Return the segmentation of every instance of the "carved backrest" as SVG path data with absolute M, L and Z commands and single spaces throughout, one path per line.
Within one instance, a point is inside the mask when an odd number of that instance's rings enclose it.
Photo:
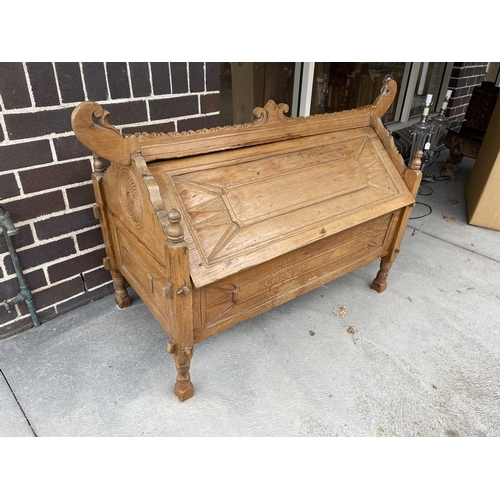
M 72 114 L 72 123 L 73 129 L 80 142 L 96 155 L 113 162 L 125 165 L 130 163 L 132 154 L 141 154 L 146 162 L 204 154 L 218 151 L 274 142 L 329 132 L 372 126 L 381 137 L 387 150 L 393 149 L 391 156 L 403 173 L 404 163 L 398 160 L 398 154 L 390 136 L 381 123 L 380 119 L 393 102 L 397 89 L 396 81 L 390 80 L 384 86 L 374 104 L 343 112 L 295 118 L 285 116 L 289 106 L 270 101 L 262 108 L 255 108 L 254 113 L 256 119 L 251 123 L 185 132 L 155 133 L 137 133 L 133 135 L 123 135 L 109 123 L 109 113 L 96 102 L 84 102 L 77 106 Z

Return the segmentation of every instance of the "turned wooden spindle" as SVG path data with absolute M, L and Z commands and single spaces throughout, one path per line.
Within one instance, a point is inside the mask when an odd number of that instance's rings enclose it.
M 420 170 L 421 168 L 422 163 L 421 159 L 423 156 L 423 151 L 420 150 L 415 153 L 415 157 L 412 162 L 410 166 L 410 169 L 413 170 Z
M 167 240 L 171 243 L 176 244 L 180 243 L 184 241 L 184 235 L 182 227 L 180 223 L 181 216 L 178 210 L 175 208 L 168 212 L 167 218 L 169 223 L 167 229 Z
M 387 287 L 387 277 L 392 265 L 392 262 L 381 260 L 380 266 L 380 270 L 378 272 L 376 277 L 372 283 L 371 288 L 379 293 L 383 292 Z
M 98 174 L 103 174 L 105 170 L 105 166 L 103 161 L 101 157 L 93 152 L 93 168 L 95 173 Z

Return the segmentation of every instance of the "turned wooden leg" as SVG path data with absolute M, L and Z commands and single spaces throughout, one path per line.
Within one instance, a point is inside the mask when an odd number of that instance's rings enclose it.
M 123 276 L 120 272 L 115 270 L 111 270 L 111 274 L 114 285 L 115 291 L 115 300 L 118 307 L 120 309 L 130 306 L 131 302 L 125 285 L 125 280 Z
M 177 379 L 174 388 L 174 393 L 182 403 L 194 395 L 194 388 L 190 379 L 190 375 L 189 371 L 190 367 L 190 363 L 193 353 L 193 346 L 191 346 L 180 349 L 175 342 L 171 341 L 166 348 L 168 352 L 173 355 L 177 371 Z
M 380 293 L 384 291 L 387 287 L 387 277 L 392 265 L 392 262 L 386 261 L 382 258 L 381 260 L 380 269 L 376 277 L 372 283 L 371 288 Z

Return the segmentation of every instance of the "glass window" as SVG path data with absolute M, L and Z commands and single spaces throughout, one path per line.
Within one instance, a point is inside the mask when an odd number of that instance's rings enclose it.
M 261 63 L 255 62 L 233 63 L 228 62 L 220 64 L 221 86 L 221 125 L 247 123 L 253 121 L 253 108 L 264 106 L 269 99 L 288 104 L 290 109 L 289 116 L 308 115 L 337 112 L 362 106 L 372 104 L 379 94 L 386 76 L 390 75 L 398 85 L 397 97 L 382 118 L 385 125 L 397 128 L 417 119 L 421 115 L 426 95 L 433 94 L 433 102 L 430 112 L 435 112 L 441 104 L 451 72 L 451 64 L 442 62 L 323 62 L 311 63 L 273 62 Z
M 433 96 L 431 111 L 435 110 L 438 103 L 439 91 L 440 93 L 446 63 L 428 62 L 424 62 L 419 65 L 417 78 L 411 106 L 409 116 L 410 119 L 420 116 L 423 110 L 426 96 L 428 94 L 432 94 Z
M 372 104 L 379 94 L 382 87 L 384 78 L 389 74 L 397 83 L 399 89 L 403 88 L 403 84 L 406 74 L 407 62 L 324 62 L 315 64 L 314 76 L 312 92 L 311 114 L 316 114 L 336 112 Z M 385 123 L 397 120 L 396 112 L 397 108 L 397 101 L 395 101 L 382 119 Z
M 289 62 L 268 62 L 264 63 L 252 62 L 234 63 L 226 62 L 221 64 L 220 72 L 221 78 L 221 119 L 222 125 L 228 125 L 252 122 L 254 118 L 253 111 L 254 107 L 263 107 L 271 99 L 278 103 L 287 103 L 291 111 L 294 92 L 295 63 Z

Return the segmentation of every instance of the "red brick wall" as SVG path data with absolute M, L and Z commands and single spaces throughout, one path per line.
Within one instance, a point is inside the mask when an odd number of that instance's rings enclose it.
M 0 63 L 0 204 L 10 213 L 19 233 L 12 238 L 28 283 L 33 293 L 37 313 L 42 322 L 112 291 L 109 273 L 102 268 L 102 260 L 105 254 L 99 225 L 91 213 L 94 201 L 91 180 L 91 155 L 77 140 L 71 130 L 70 117 L 75 105 L 84 100 L 98 100 L 111 114 L 110 122 L 125 134 L 140 131 L 182 131 L 220 125 L 219 63 L 144 63 L 111 62 L 107 63 L 11 63 Z M 9 315 L 1 302 L 16 296 L 20 287 L 3 237 L 0 233 L 0 338 L 31 327 L 31 318 L 23 302 Z
M 454 90 L 447 109 L 447 116 L 451 119 L 450 124 L 450 128 L 456 129 L 460 128 L 460 124 L 464 119 L 466 110 L 471 98 L 474 88 L 481 85 L 485 78 L 486 73 L 487 63 L 483 62 L 456 62 L 453 67 L 448 88 Z

